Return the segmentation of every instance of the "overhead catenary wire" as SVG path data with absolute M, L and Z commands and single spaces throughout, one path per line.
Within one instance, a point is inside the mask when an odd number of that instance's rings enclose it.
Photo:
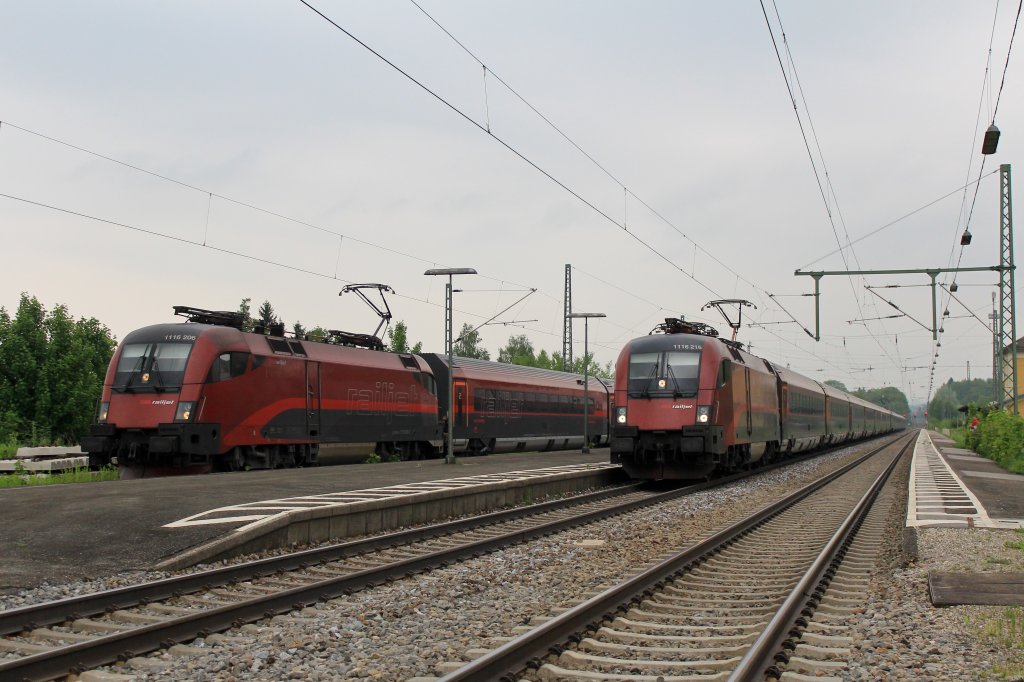
M 655 249 L 647 242 L 627 228 L 625 221 L 621 223 L 606 213 L 597 208 L 575 191 L 533 162 L 518 150 L 513 148 L 503 140 L 499 138 L 492 129 L 490 131 L 450 103 L 444 100 L 429 88 L 377 53 L 355 37 L 349 32 L 304 0 L 299 0 L 304 4 L 338 29 L 348 35 L 365 48 L 434 97 L 459 114 L 478 128 L 486 133 L 530 165 L 581 201 L 608 221 L 621 229 L 676 270 L 713 294 L 720 297 L 718 293 L 692 273 L 688 273 L 659 251 Z M 786 314 L 792 317 L 792 314 L 771 297 L 771 293 L 758 286 L 709 254 L 710 257 L 734 274 L 738 281 L 742 281 L 752 287 L 758 296 L 765 294 L 772 303 Z M 636 198 L 638 202 L 646 207 L 663 220 L 682 236 L 694 244 L 695 251 L 700 250 L 707 253 L 706 249 L 697 244 L 652 207 L 633 193 L 620 182 L 624 193 L 627 197 L 632 196 Z M 433 17 L 428 17 L 454 40 L 454 36 L 440 25 Z M 494 73 L 493 68 L 487 65 L 487 71 L 500 83 L 500 77 Z M 470 55 L 482 66 L 486 64 L 474 54 Z M 457 41 L 461 48 L 469 53 L 471 52 L 461 41 Z M 417 9 L 426 14 L 421 6 L 417 4 Z M 805 333 L 812 337 L 808 330 L 804 327 Z M 614 181 L 619 182 L 614 176 L 610 175 Z M 518 93 L 514 93 L 518 97 L 522 98 Z
M 493 139 L 503 147 L 577 199 L 607 221 L 620 229 L 671 267 L 714 295 L 720 297 L 718 293 L 707 284 L 693 276 L 643 239 L 626 229 L 624 225 L 543 168 L 516 148 L 475 120 L 469 115 L 384 56 L 305 0 L 298 1 L 403 76 L 448 108 Z
M 792 87 L 791 87 L 763 0 L 759 0 L 783 77 L 805 146 L 833 234 L 846 270 L 850 269 L 838 231 L 825 188 L 822 184 L 814 154 L 811 149 Z M 818 156 L 829 192 L 833 199 L 849 243 L 849 238 L 827 166 L 821 147 L 799 79 L 796 67 L 778 8 L 773 0 L 773 5 L 785 48 L 798 90 L 804 105 L 805 114 L 818 152 Z M 852 275 L 847 278 L 860 316 L 864 317 L 859 296 L 854 284 Z M 896 366 L 897 362 L 877 337 L 873 337 L 876 344 L 883 354 Z M 852 245 L 847 245 L 855 261 L 859 263 Z
M 409 0 L 413 5 L 475 61 L 484 68 L 511 93 L 604 174 L 622 189 L 625 201 L 622 224 L 616 224 L 629 234 L 627 223 L 628 200 L 630 196 L 667 226 L 693 245 L 695 256 L 698 250 L 707 256 L 724 269 L 757 292 L 768 294 L 768 292 L 745 277 L 705 248 L 685 233 L 674 223 L 644 199 L 628 188 L 626 184 L 575 141 L 561 128 L 522 95 L 490 67 L 432 15 L 425 10 L 416 0 Z M 692 273 L 687 273 L 694 281 L 703 285 Z M 713 292 L 715 296 L 720 297 L 718 293 Z

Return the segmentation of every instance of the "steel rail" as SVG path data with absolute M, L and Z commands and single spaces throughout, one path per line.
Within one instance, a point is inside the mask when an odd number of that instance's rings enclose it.
M 623 612 L 632 604 L 637 604 L 654 590 L 706 560 L 721 547 L 728 544 L 890 447 L 905 436 L 900 435 L 826 476 L 805 486 L 781 499 L 635 576 L 571 608 L 548 621 L 440 678 L 438 682 L 490 682 L 494 680 L 511 681 L 518 679 L 517 673 L 529 667 L 537 667 L 545 656 L 561 653 L 567 643 L 580 641 L 579 632 L 597 629 L 602 621 L 613 619 L 616 613 Z
M 833 535 L 804 575 L 791 591 L 758 638 L 745 653 L 729 678 L 727 682 L 751 682 L 765 679 L 766 673 L 773 672 L 777 678 L 782 675 L 774 665 L 777 660 L 785 660 L 789 657 L 783 652 L 786 642 L 791 639 L 799 616 L 805 611 L 810 615 L 821 599 L 831 580 L 831 576 L 826 577 L 826 572 L 832 569 L 833 575 L 841 560 L 840 552 L 844 553 L 855 533 L 869 512 L 874 501 L 898 464 L 915 441 L 911 439 L 907 442 L 888 466 L 882 471 Z

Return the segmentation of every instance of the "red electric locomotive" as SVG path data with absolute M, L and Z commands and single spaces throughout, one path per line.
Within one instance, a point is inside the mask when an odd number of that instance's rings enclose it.
M 416 456 L 433 453 L 440 444 L 441 434 L 437 418 L 436 384 L 426 363 L 415 355 L 384 353 L 358 347 L 285 339 L 281 327 L 269 335 L 241 332 L 242 318 L 237 314 L 176 307 L 175 312 L 189 317 L 193 323 L 155 325 L 129 333 L 116 350 L 105 379 L 98 422 L 81 444 L 93 467 L 111 462 L 113 457 L 128 476 L 309 465 L 316 462 L 321 444 L 366 444 L 384 455 Z
M 655 331 L 664 332 L 633 340 L 621 352 L 617 362 L 610 461 L 621 464 L 633 478 L 698 479 L 754 463 L 770 461 L 793 452 L 904 428 L 904 417 L 778 366 L 742 350 L 740 344 L 719 339 L 717 331 L 708 325 L 670 318 Z

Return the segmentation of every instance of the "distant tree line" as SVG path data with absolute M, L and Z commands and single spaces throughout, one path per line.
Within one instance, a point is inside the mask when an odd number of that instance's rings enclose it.
M 0 443 L 34 445 L 77 442 L 94 420 L 105 374 L 116 344 L 109 329 L 94 318 L 74 320 L 66 306 L 59 304 L 48 312 L 34 296 L 23 293 L 13 319 L 6 309 L 0 307 Z
M 823 383 L 834 387 L 870 402 L 881 406 L 899 414 L 906 416 L 910 414 L 909 403 L 904 393 L 895 387 L 886 387 L 869 389 L 859 388 L 851 391 L 839 380 L 828 380 Z
M 992 403 L 995 398 L 995 382 L 990 378 L 955 381 L 951 378 L 937 389 L 928 406 L 929 420 L 935 422 L 951 422 L 964 419 L 964 412 L 959 411 L 962 406 L 973 406 L 967 410 L 973 413 L 975 408 Z

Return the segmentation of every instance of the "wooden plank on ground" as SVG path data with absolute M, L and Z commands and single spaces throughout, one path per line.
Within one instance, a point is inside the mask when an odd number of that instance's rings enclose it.
M 934 606 L 946 606 L 967 604 L 976 605 L 1024 605 L 1024 572 L 983 573 L 967 573 L 931 572 L 928 579 L 929 593 Z

